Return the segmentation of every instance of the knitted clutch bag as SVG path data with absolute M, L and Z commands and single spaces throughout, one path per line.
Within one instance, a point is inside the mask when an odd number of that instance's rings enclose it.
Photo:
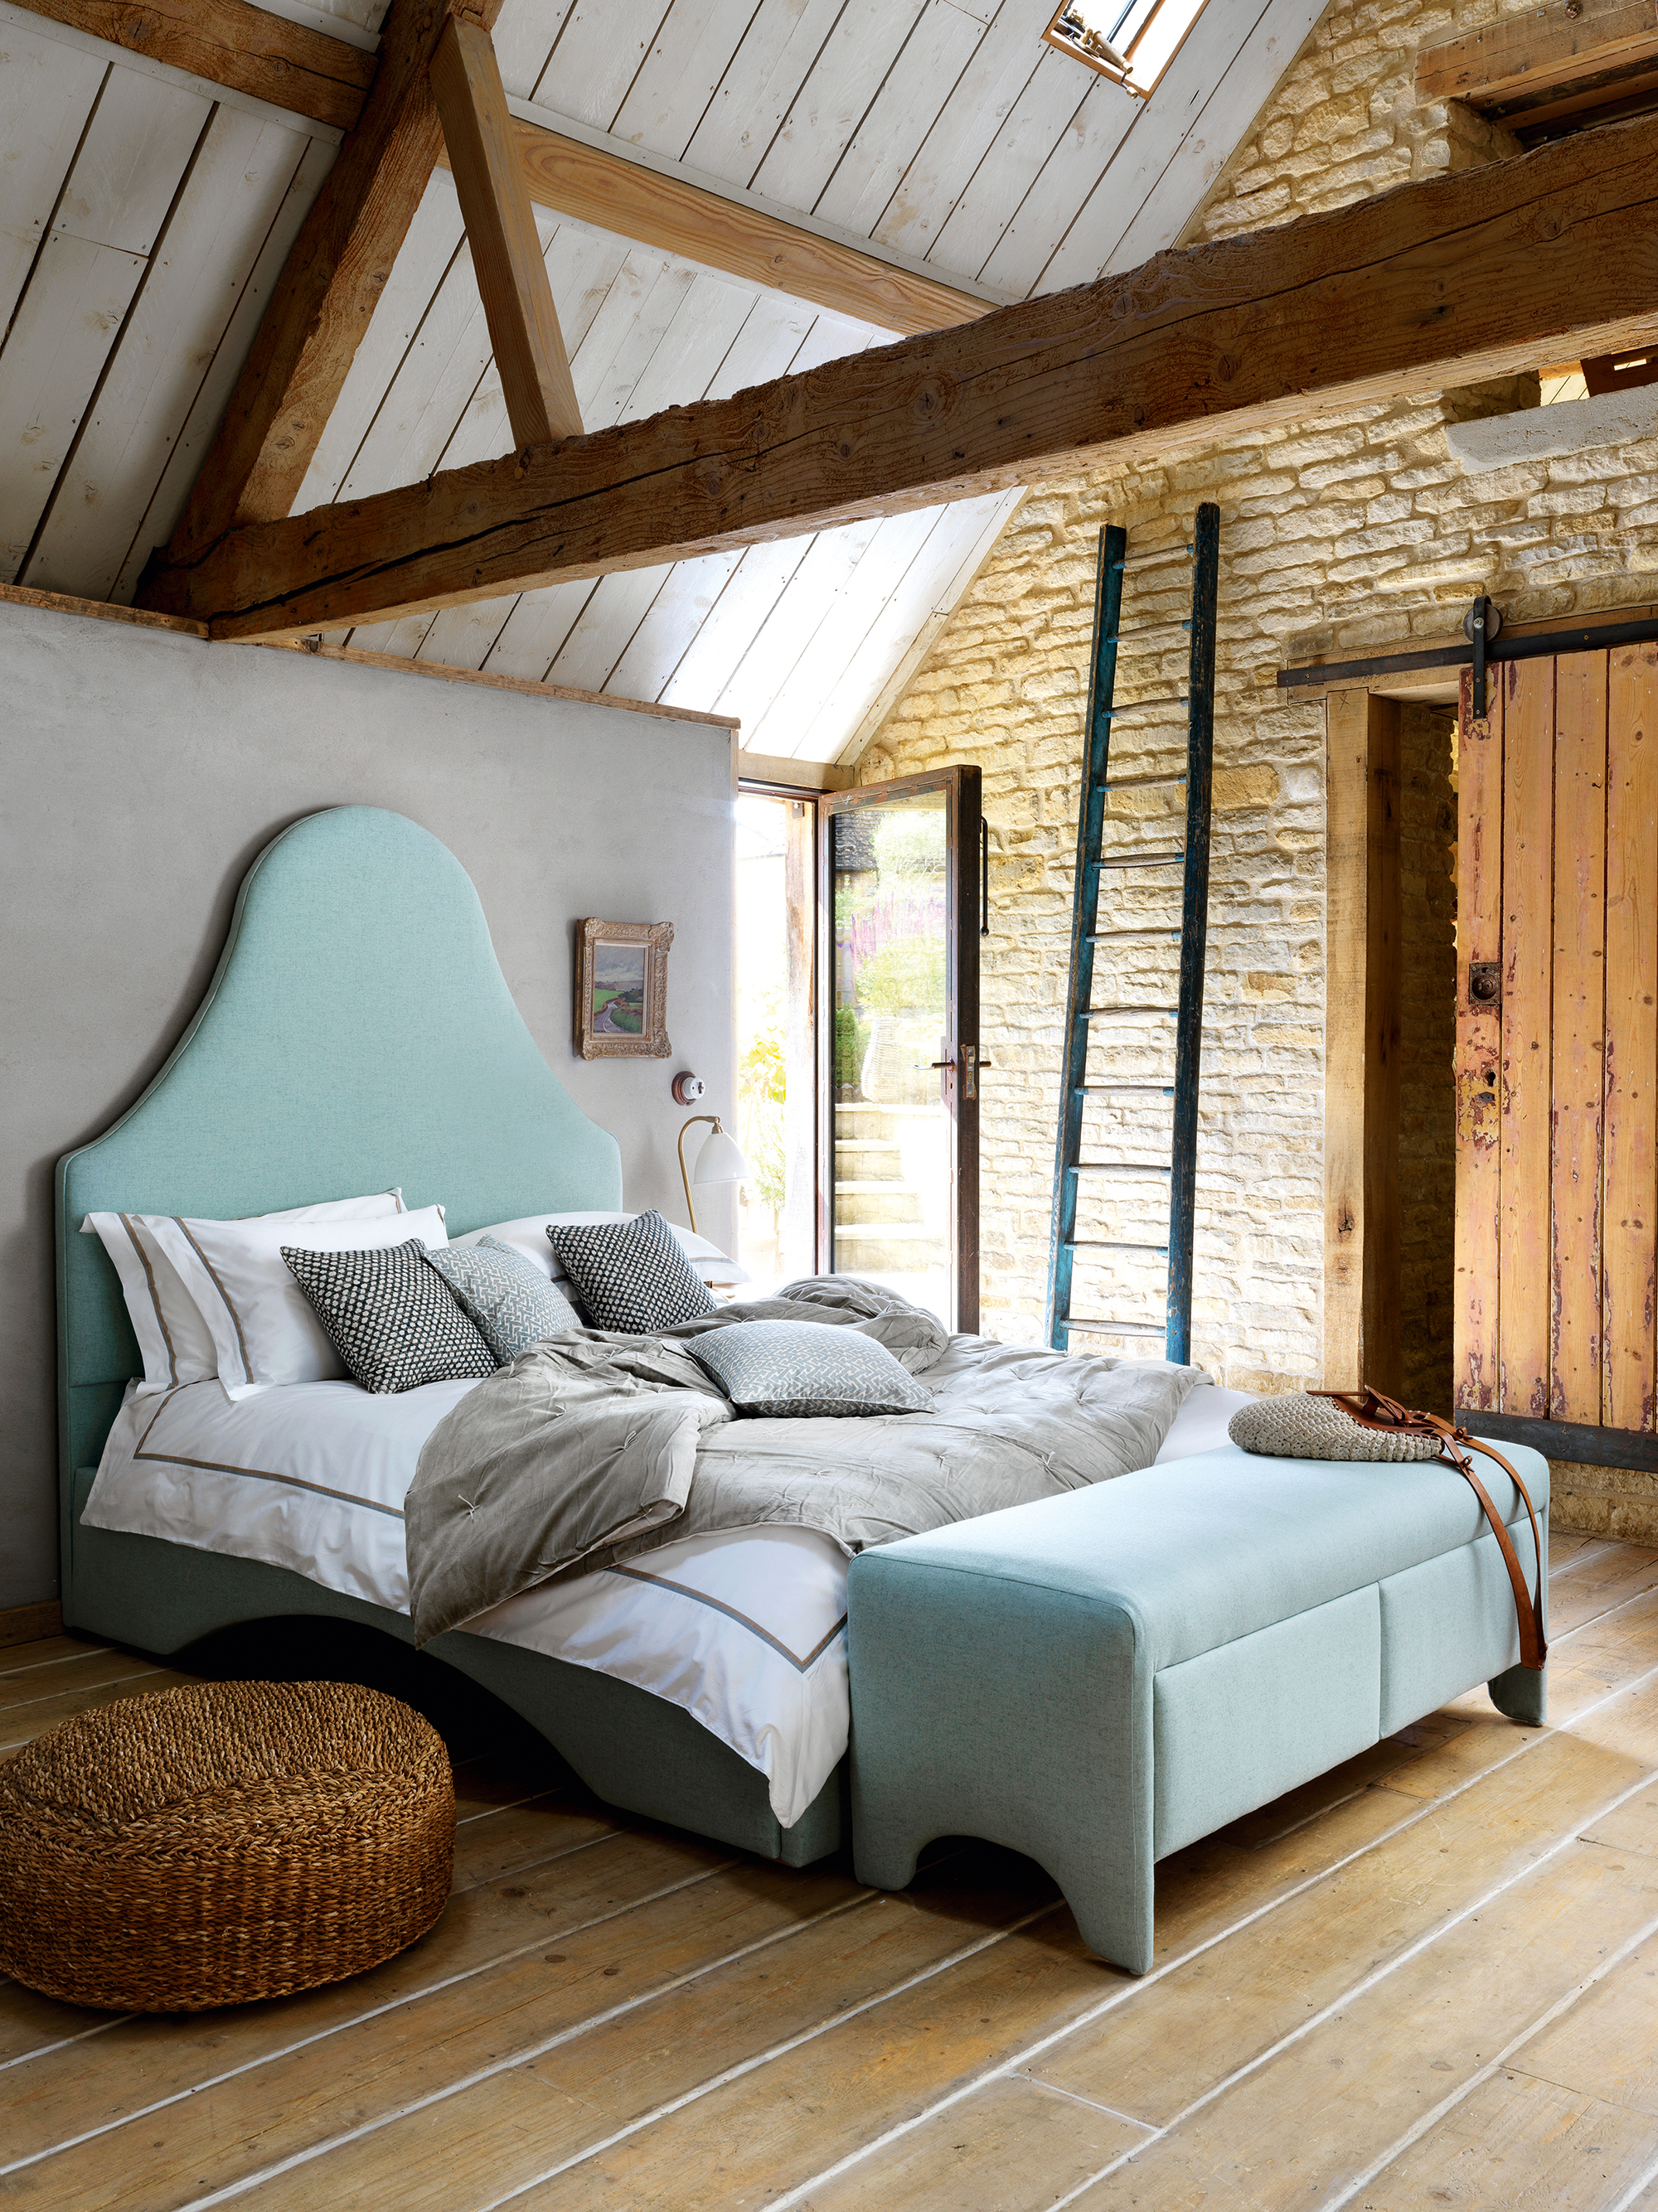
M 1430 1460 L 1442 1455 L 1439 1437 L 1430 1434 L 1383 1431 L 1362 1426 L 1331 1398 L 1296 1393 L 1259 1400 L 1240 1410 L 1228 1423 L 1228 1438 L 1243 1450 L 1256 1455 L 1327 1461 L 1409 1462 Z

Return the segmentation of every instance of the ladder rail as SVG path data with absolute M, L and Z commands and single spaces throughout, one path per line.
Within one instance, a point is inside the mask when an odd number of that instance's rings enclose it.
M 1175 548 L 1131 561 L 1125 529 L 1109 525 L 1100 532 L 1084 763 L 1078 829 L 1055 1171 L 1046 1318 L 1048 1342 L 1064 1352 L 1073 1329 L 1164 1339 L 1166 1358 L 1185 1364 L 1190 1358 L 1195 1222 L 1195 1182 L 1210 871 L 1219 508 L 1209 502 L 1199 507 L 1190 544 L 1180 550 L 1192 559 L 1192 586 L 1188 684 L 1184 695 L 1115 706 L 1119 641 L 1137 634 L 1122 628 L 1123 574 L 1180 557 Z M 1097 911 L 1103 882 L 1115 870 L 1176 866 L 1183 871 L 1179 930 L 1179 989 L 1176 1006 L 1093 1006 L 1094 946 L 1119 939 L 1162 936 L 1164 929 L 1102 930 Z M 1103 850 L 1112 725 L 1128 713 L 1179 706 L 1187 708 L 1186 772 L 1118 779 L 1119 783 L 1186 785 L 1186 836 L 1179 850 L 1106 854 Z M 1167 1255 L 1164 1322 L 1085 1320 L 1071 1314 L 1075 1255 L 1080 1250 L 1156 1250 Z M 1088 1097 L 1112 1091 L 1173 1097 L 1169 1164 L 1082 1160 L 1082 1119 Z M 1077 1235 L 1077 1201 L 1082 1176 L 1105 1174 L 1135 1182 L 1168 1176 L 1168 1243 L 1155 1247 Z M 1094 1021 L 1147 1014 L 1175 1022 L 1173 1084 L 1088 1081 L 1088 1040 Z M 1168 630 L 1173 622 L 1143 626 Z
M 1092 928 L 1099 893 L 1115 678 L 1127 535 L 1121 526 L 1109 525 L 1100 530 L 1093 634 L 1090 648 L 1088 708 L 1073 890 L 1073 917 L 1063 1053 L 1047 1304 L 1047 1334 L 1053 1349 L 1065 1350 L 1072 1284 L 1078 1176 L 1066 1171 L 1080 1153 L 1094 969 Z

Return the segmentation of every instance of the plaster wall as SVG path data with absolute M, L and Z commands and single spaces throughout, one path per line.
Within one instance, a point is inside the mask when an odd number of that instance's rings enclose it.
M 211 977 L 244 871 L 271 837 L 297 817 L 340 803 L 384 805 L 417 819 L 454 852 L 477 886 L 506 979 L 546 1060 L 585 1111 L 620 1140 L 627 1202 L 684 1216 L 674 1146 L 683 1116 L 668 1088 L 677 1067 L 702 1073 L 714 1104 L 732 1097 L 732 734 L 722 728 L 474 687 L 0 604 L 0 862 L 5 889 L 5 960 L 0 965 L 0 1049 L 4 1064 L 0 1223 L 0 1607 L 49 1598 L 56 1590 L 55 1316 L 52 1243 L 52 1173 L 57 1157 L 101 1132 L 133 1102 L 168 1056 Z M 667 982 L 672 1059 L 580 1061 L 571 1045 L 574 926 L 586 915 L 674 923 Z M 732 1194 L 716 1192 L 703 1226 L 735 1249 Z

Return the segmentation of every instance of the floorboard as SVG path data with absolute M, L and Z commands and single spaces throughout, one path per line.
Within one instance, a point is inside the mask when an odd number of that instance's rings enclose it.
M 1155 1969 L 1137 1981 L 1088 1955 L 1053 1887 L 1031 1863 L 977 1844 L 944 1845 L 904 1896 L 868 1892 L 839 1860 L 797 1873 L 610 1812 L 523 1737 L 457 1761 L 454 1895 L 429 1937 L 371 1973 L 287 2000 L 208 2014 L 123 2018 L 66 2006 L 0 1981 L 0 2203 L 107 2212 L 207 2212 L 208 2206 L 485 2212 L 507 2202 L 534 2212 L 686 2212 L 762 2205 L 776 2212 L 1033 2212 L 1056 2207 L 1394 2212 L 1440 2203 L 1528 2212 L 1658 2212 L 1658 1550 L 1584 1537 L 1561 1540 L 1552 1569 L 1550 1725 L 1516 1727 L 1476 1692 L 1159 1865 Z M 67 1635 L 8 1650 L 0 1667 L 0 1747 L 11 1748 L 78 1711 L 192 1679 L 187 1674 Z

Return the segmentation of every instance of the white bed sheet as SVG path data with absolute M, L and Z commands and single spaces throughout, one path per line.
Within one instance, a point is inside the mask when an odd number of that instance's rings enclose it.
M 844 1630 L 847 1560 L 832 1540 L 810 1530 L 777 1528 L 706 1534 L 664 1546 L 625 1565 L 529 1590 L 468 1624 L 470 1630 L 619 1678 L 681 1706 L 765 1777 L 779 1824 L 792 1826 L 811 1803 L 847 1749 L 850 1715 Z M 142 1397 L 131 1389 L 112 1429 L 82 1521 L 287 1568 L 325 1587 L 399 1613 L 409 1611 L 402 1504 L 424 1439 L 473 1382 L 436 1382 L 397 1395 L 372 1395 L 343 1381 L 279 1386 L 232 1404 L 215 1381 Z M 1226 1424 L 1248 1396 L 1203 1385 L 1191 1392 L 1158 1457 L 1158 1464 L 1224 1443 Z

